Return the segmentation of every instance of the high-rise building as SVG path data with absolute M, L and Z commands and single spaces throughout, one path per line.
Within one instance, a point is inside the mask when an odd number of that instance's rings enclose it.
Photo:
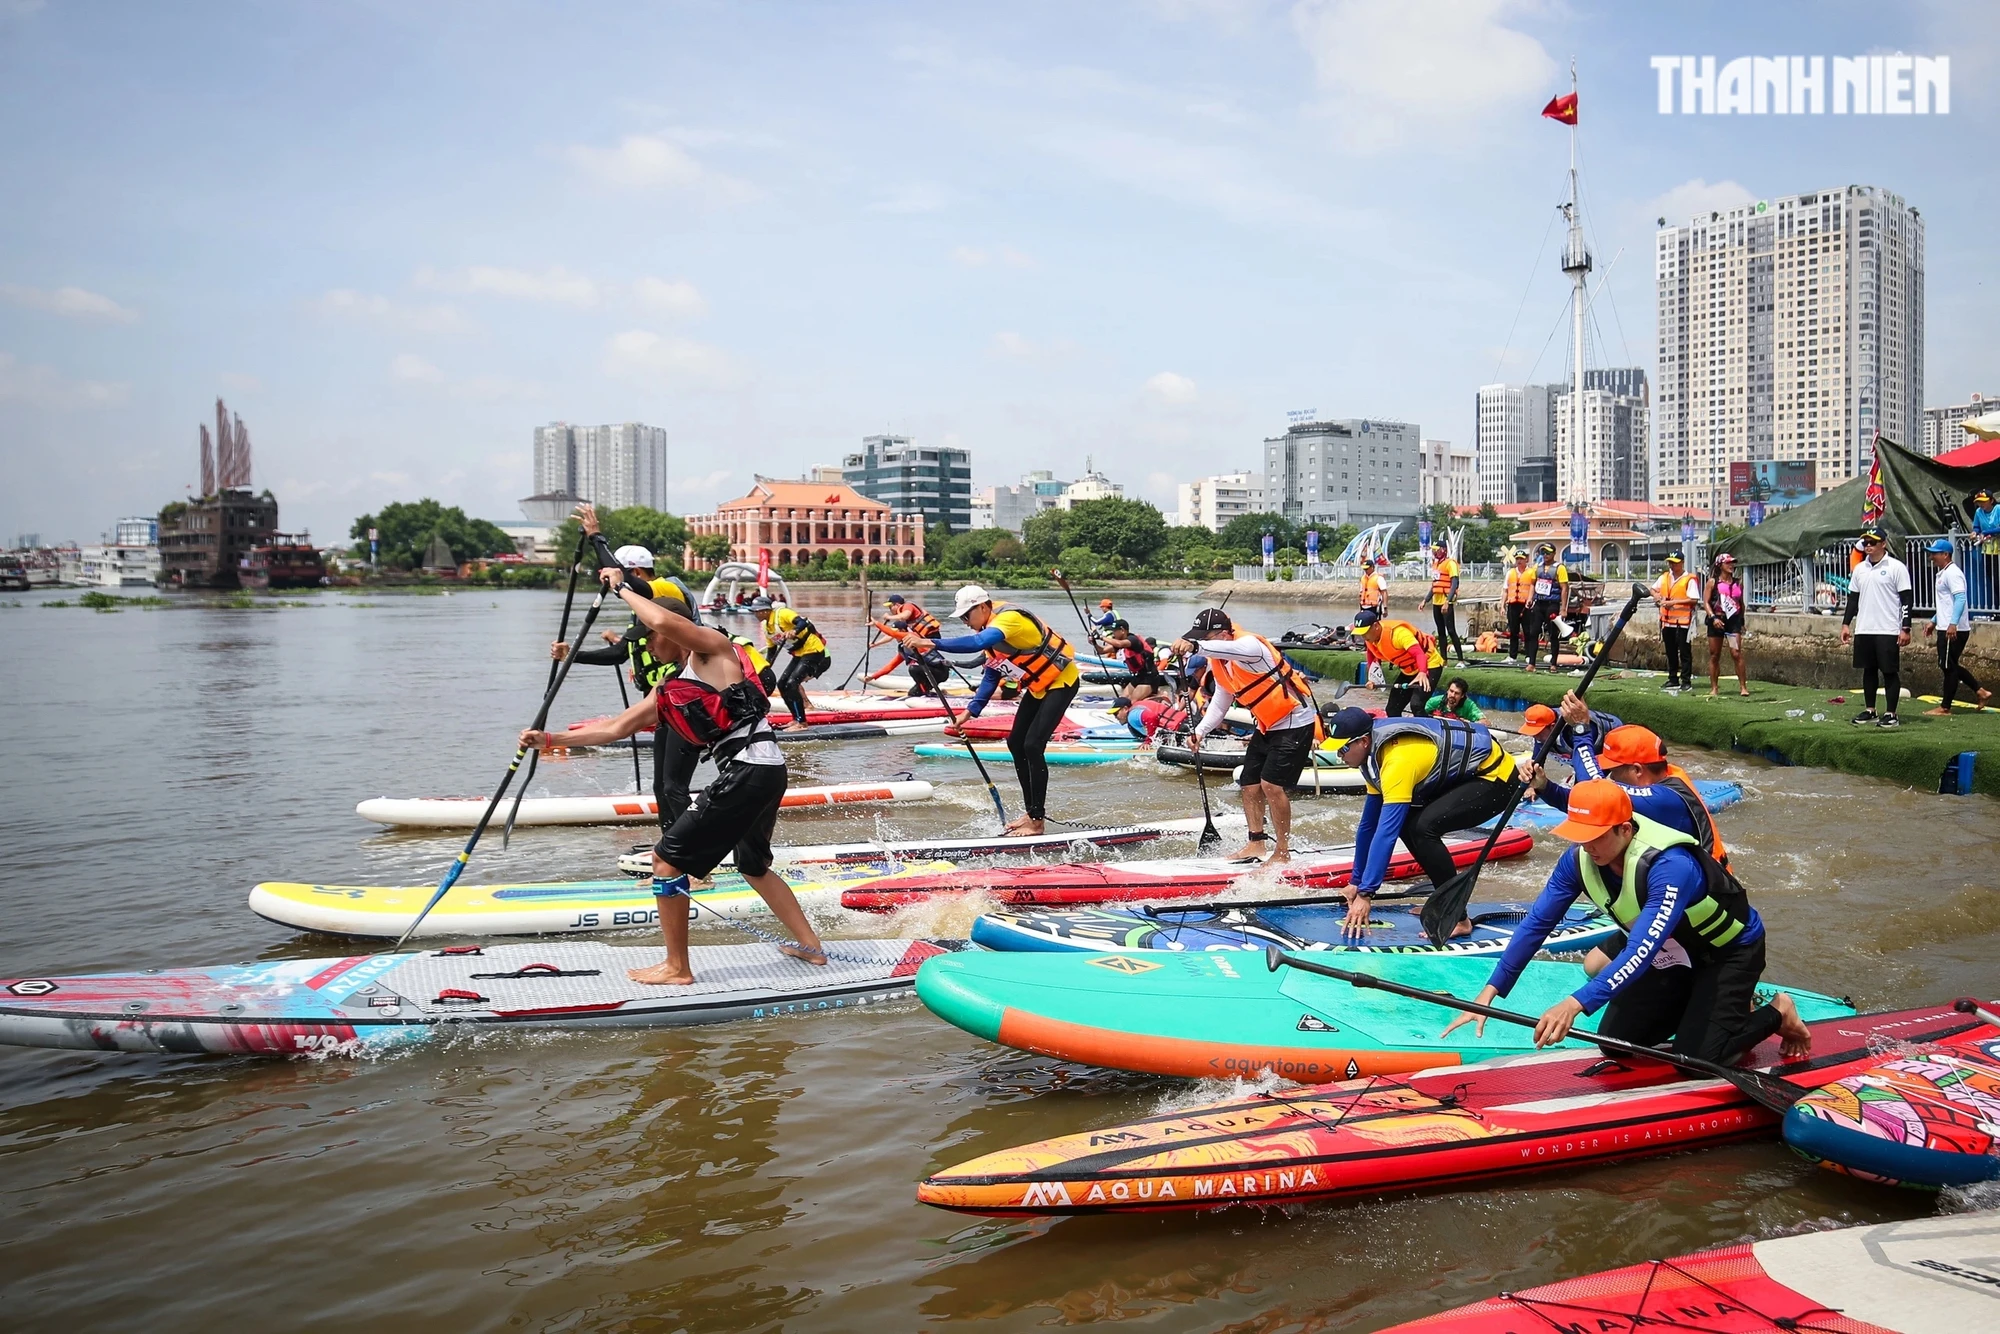
M 637 423 L 585 427 L 558 422 L 534 430 L 534 482 L 536 494 L 522 503 L 545 502 L 538 508 L 548 508 L 566 497 L 591 501 L 603 510 L 641 506 L 663 511 L 667 509 L 668 447 L 666 430 Z
M 1556 397 L 1556 457 L 1569 467 L 1567 485 L 1558 481 L 1558 496 L 1565 501 L 1648 500 L 1649 409 L 1643 396 L 1633 396 L 1602 388 L 1586 387 L 1583 394 L 1583 435 L 1581 451 L 1572 448 L 1574 412 L 1570 393 Z M 1592 374 L 1604 374 L 1586 370 L 1586 386 Z M 1643 391 L 1643 375 L 1637 385 Z
M 1389 520 L 1414 518 L 1420 502 L 1420 430 L 1413 424 L 1373 419 L 1339 419 L 1295 423 L 1283 435 L 1265 439 L 1265 509 L 1298 522 L 1310 519 L 1367 526 Z
M 1943 407 L 1925 408 L 1923 415 L 1922 451 L 1928 457 L 1934 457 L 1972 442 L 1972 438 L 1962 428 L 1963 422 L 2000 412 L 2000 397 L 1973 392 L 1968 403 Z
M 1493 383 L 1477 390 L 1475 406 L 1477 471 L 1479 480 L 1477 503 L 1504 504 L 1514 502 L 1514 476 L 1524 462 L 1553 456 L 1554 439 L 1551 406 L 1553 396 L 1566 390 L 1565 385 L 1547 384 L 1510 385 Z
M 943 524 L 952 533 L 969 530 L 971 502 L 971 467 L 969 450 L 951 446 L 917 446 L 909 436 L 884 435 L 863 437 L 861 453 L 846 455 L 842 472 L 844 481 L 862 496 L 884 502 L 899 512 L 921 512 L 927 525 Z
M 1036 470 L 1023 475 L 1019 485 L 992 487 L 992 508 L 990 525 L 1017 534 L 1021 533 L 1027 520 L 1048 509 L 1057 508 L 1071 483 L 1055 478 L 1050 470 Z
M 1826 490 L 1868 470 L 1876 433 L 1913 447 L 1921 440 L 1924 372 L 1924 227 L 1917 210 L 1879 186 L 1851 185 L 1843 188 L 1758 201 L 1675 225 L 1661 223 L 1656 246 L 1660 387 L 1652 473 L 1653 499 L 1672 508 L 1714 508 L 1722 517 L 1741 518 L 1741 507 L 1728 507 L 1729 463 L 1770 459 L 1813 464 L 1818 491 Z
M 1421 442 L 1419 483 L 1420 503 L 1426 507 L 1443 504 L 1459 509 L 1480 505 L 1480 489 L 1474 445 L 1453 445 L 1450 441 L 1426 439 Z
M 1173 521 L 1180 526 L 1201 527 L 1219 533 L 1233 519 L 1241 515 L 1261 513 L 1264 509 L 1263 475 L 1250 471 L 1238 471 L 1201 478 L 1178 485 L 1178 509 Z

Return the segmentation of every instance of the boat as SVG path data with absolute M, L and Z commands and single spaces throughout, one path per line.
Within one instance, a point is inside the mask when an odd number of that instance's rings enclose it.
M 1286 1205 L 1421 1190 L 1472 1188 L 1497 1178 L 1556 1169 L 1574 1169 L 1722 1144 L 1775 1137 L 1779 1116 L 1725 1079 L 1684 1077 L 1666 1063 L 1607 1061 L 1595 1046 L 1566 1046 L 1467 1065 L 1434 1062 L 1427 1068 L 1267 1092 L 1248 1090 L 1141 1119 L 984 1154 L 924 1178 L 917 1199 L 952 1210 L 1000 1216 L 1200 1209 L 1239 1203 Z M 1812 1056 L 1782 1063 L 1773 1037 L 1750 1054 L 1745 1068 L 1802 1089 L 1878 1064 L 1882 1047 L 1894 1043 L 1971 1043 L 2000 1037 L 2000 1029 L 1944 1004 L 1853 1015 L 1823 1000 L 1811 1003 Z M 1389 962 L 1484 966 L 1482 961 L 1363 956 L 1357 968 Z
M 759 595 L 769 596 L 775 601 L 790 602 L 789 590 L 782 576 L 766 567 L 760 575 L 759 565 L 738 561 L 726 561 L 718 565 L 701 598 L 700 610 L 749 615 L 748 601 Z
M 1353 866 L 1353 845 L 1343 845 L 1315 853 L 1298 852 L 1290 863 L 1277 867 L 1205 857 L 1041 864 L 961 868 L 943 876 L 900 876 L 880 884 L 857 883 L 842 894 L 842 907 L 866 911 L 890 911 L 945 895 L 984 893 L 1009 906 L 1044 906 L 1214 898 L 1245 882 L 1270 889 L 1334 889 L 1348 884 Z M 1470 865 L 1487 842 L 1484 835 L 1465 834 L 1446 840 L 1458 866 Z M 1497 859 L 1524 855 L 1534 847 L 1531 834 L 1510 830 L 1498 840 L 1491 855 Z M 1391 860 L 1389 875 L 1396 880 L 1419 876 L 1420 868 L 1407 851 L 1399 850 Z
M 0 979 L 0 1044 L 105 1051 L 240 1054 L 275 1056 L 361 1056 L 467 1030 L 648 1028 L 784 1017 L 851 1008 L 901 997 L 922 960 L 956 947 L 953 943 L 900 939 L 827 941 L 829 963 L 822 967 L 791 960 L 767 944 L 692 947 L 695 982 L 685 987 L 630 982 L 626 970 L 660 962 L 661 947 L 562 942 L 491 946 L 467 945 L 415 952 L 274 961 L 217 967 Z
M 1989 1210 L 1801 1234 L 1741 1243 L 1512 1292 L 1392 1327 L 1381 1334 L 1526 1334 L 1530 1331 L 1700 1330 L 1718 1334 L 1780 1334 L 1791 1331 L 1839 1331 L 1843 1334 L 1952 1334 L 1996 1326 L 2000 1305 L 2000 1212 Z
M 309 534 L 292 535 L 275 533 L 250 548 L 238 561 L 238 582 L 243 589 L 255 590 L 318 587 L 326 583 L 326 571 L 318 549 L 312 545 Z
M 523 798 L 515 822 L 516 827 L 637 823 L 658 820 L 657 802 L 650 792 L 612 795 Z M 438 828 L 472 828 L 484 814 L 491 799 L 486 797 L 431 798 L 400 798 L 379 797 L 358 802 L 355 814 L 380 824 L 401 827 Z M 926 781 L 889 781 L 789 788 L 781 804 L 788 809 L 925 800 L 931 799 L 935 788 Z

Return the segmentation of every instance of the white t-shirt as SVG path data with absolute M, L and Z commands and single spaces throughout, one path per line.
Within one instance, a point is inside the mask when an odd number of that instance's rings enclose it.
M 1864 560 L 1853 568 L 1850 577 L 1852 590 L 1858 594 L 1858 607 L 1853 629 L 1854 634 L 1899 635 L 1902 629 L 1903 613 L 1900 594 L 1913 588 L 1907 568 L 1899 559 L 1885 554 L 1879 562 Z
M 1936 630 L 1971 630 L 1971 621 L 1965 573 L 1953 562 L 1937 572 L 1935 582 Z

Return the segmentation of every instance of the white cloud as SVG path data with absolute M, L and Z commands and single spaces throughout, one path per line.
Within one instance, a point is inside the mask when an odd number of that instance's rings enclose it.
M 1292 9 L 1293 26 L 1316 68 L 1322 106 L 1343 145 L 1357 151 L 1381 151 L 1412 140 L 1463 141 L 1476 137 L 1493 113 L 1531 117 L 1556 88 L 1558 65 L 1536 38 L 1505 25 L 1506 12 L 1519 7 L 1508 0 L 1434 0 L 1418 5 L 1403 0 L 1302 0 Z
M 897 214 L 915 214 L 942 211 L 948 205 L 945 193 L 939 186 L 919 183 L 898 187 L 868 205 L 869 211 Z
M 652 310 L 682 318 L 694 318 L 707 314 L 708 306 L 706 300 L 693 283 L 683 279 L 663 279 L 649 276 L 640 279 L 634 286 L 634 295 L 640 305 Z
M 958 246 L 952 252 L 952 257 L 955 262 L 968 267 L 983 267 L 994 265 L 1023 269 L 1035 267 L 1035 262 L 1032 257 L 1009 246 L 1001 246 L 990 250 L 967 246 Z
M 106 296 L 73 286 L 67 286 L 49 290 L 11 285 L 0 285 L 0 299 L 12 304 L 66 317 L 129 324 L 138 321 L 139 313 Z
M 1107 125 L 1073 125 L 1048 130 L 1040 138 L 1040 145 L 1053 154 L 1071 159 L 1111 181 L 1189 206 L 1213 210 L 1234 222 L 1260 225 L 1281 224 L 1324 229 L 1349 225 L 1353 217 L 1285 184 L 1247 153 L 1234 147 L 1189 142 L 1154 133 Z
M 674 190 L 697 196 L 713 203 L 740 203 L 756 197 L 757 192 L 749 183 L 708 168 L 671 137 L 635 134 L 625 136 L 614 148 L 574 145 L 566 153 L 573 164 L 598 183 L 618 189 L 645 190 Z
M 124 402 L 129 392 L 129 384 L 69 379 L 48 366 L 21 364 L 12 353 L 0 352 L 0 401 L 10 400 L 55 410 L 112 406 Z
M 393 301 L 384 296 L 359 292 L 351 289 L 331 289 L 313 303 L 313 308 L 325 315 L 368 323 L 402 333 L 453 334 L 467 332 L 472 324 L 453 307 L 444 304 L 408 305 Z
M 483 294 L 588 307 L 598 303 L 601 293 L 596 281 L 557 265 L 541 273 L 491 266 L 472 266 L 462 271 L 441 272 L 427 268 L 418 270 L 415 280 L 419 286 L 458 293 Z
M 744 374 L 733 358 L 719 349 L 687 338 L 664 336 L 645 330 L 630 330 L 613 336 L 605 344 L 605 371 L 614 376 L 684 387 L 729 388 L 741 382 Z
M 404 383 L 443 384 L 445 378 L 444 373 L 435 365 L 414 354 L 406 353 L 398 355 L 391 363 L 389 370 L 392 379 Z
M 1732 179 L 1711 183 L 1701 178 L 1695 178 L 1675 186 L 1647 203 L 1645 212 L 1649 218 L 1664 218 L 1669 226 L 1682 225 L 1699 216 L 1736 207 L 1755 200 L 1758 196 Z
M 1163 371 L 1152 376 L 1145 382 L 1145 390 L 1148 396 L 1157 403 L 1170 406 L 1182 406 L 1194 403 L 1198 396 L 1195 381 L 1174 372 Z

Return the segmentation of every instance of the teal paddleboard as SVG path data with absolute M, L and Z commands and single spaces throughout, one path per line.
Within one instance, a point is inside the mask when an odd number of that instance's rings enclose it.
M 1112 741 L 1083 743 L 1051 743 L 1044 754 L 1049 765 L 1089 765 L 1122 762 L 1142 753 L 1136 742 L 1124 743 Z M 963 743 L 933 743 L 918 743 L 913 750 L 921 758 L 966 760 L 969 752 Z M 1004 744 L 976 744 L 974 748 L 982 761 L 993 763 L 1011 763 L 1012 756 Z

